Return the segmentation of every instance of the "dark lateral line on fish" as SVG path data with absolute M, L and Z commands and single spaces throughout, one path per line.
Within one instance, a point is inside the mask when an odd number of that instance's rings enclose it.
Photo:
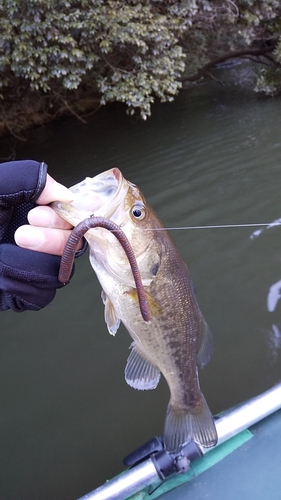
M 140 310 L 143 318 L 146 322 L 150 321 L 150 313 L 147 299 L 142 282 L 136 259 L 132 248 L 129 241 L 124 233 L 119 226 L 109 219 L 93 216 L 82 221 L 73 229 L 64 249 L 61 260 L 58 279 L 61 283 L 65 283 L 69 280 L 73 264 L 75 254 L 79 242 L 88 230 L 97 227 L 101 227 L 112 232 L 122 246 L 129 261 L 135 283 L 139 301 Z
M 191 226 L 169 227 L 146 229 L 142 229 L 145 230 L 151 231 L 176 230 L 182 230 L 203 229 L 207 229 L 228 228 L 232 228 L 253 227 L 257 227 L 266 226 L 271 227 L 280 226 L 281 222 L 273 222 L 269 223 L 260 223 L 238 224 L 233 224 L 217 225 L 213 225 Z

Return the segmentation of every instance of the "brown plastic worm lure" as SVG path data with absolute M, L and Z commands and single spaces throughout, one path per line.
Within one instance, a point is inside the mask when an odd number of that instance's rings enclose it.
M 135 283 L 139 301 L 140 310 L 143 318 L 146 322 L 150 321 L 150 312 L 148 307 L 148 303 L 135 256 L 129 241 L 124 233 L 119 226 L 109 219 L 102 217 L 97 217 L 93 216 L 82 221 L 73 229 L 62 254 L 58 278 L 61 283 L 65 283 L 69 280 L 73 264 L 75 253 L 79 242 L 86 232 L 92 228 L 101 227 L 110 231 L 111 231 L 121 244 L 129 261 Z

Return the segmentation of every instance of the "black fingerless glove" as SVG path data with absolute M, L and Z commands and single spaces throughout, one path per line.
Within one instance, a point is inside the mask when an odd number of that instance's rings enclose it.
M 24 161 L 16 161 L 0 164 L 0 311 L 11 309 L 18 312 L 26 310 L 39 310 L 49 304 L 56 294 L 56 289 L 63 286 L 58 280 L 60 257 L 21 248 L 15 244 L 14 233 L 17 228 L 24 224 L 28 224 L 27 215 L 30 209 L 34 207 L 36 201 L 45 187 L 47 174 L 47 164 L 29 160 Z

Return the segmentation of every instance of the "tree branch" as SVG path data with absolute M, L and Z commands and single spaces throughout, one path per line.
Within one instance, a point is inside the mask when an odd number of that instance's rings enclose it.
M 248 48 L 234 51 L 230 51 L 212 60 L 201 68 L 196 74 L 189 76 L 184 76 L 179 79 L 179 81 L 184 82 L 188 81 L 191 82 L 195 81 L 208 74 L 211 69 L 216 65 L 225 61 L 229 59 L 242 57 L 245 56 L 262 56 L 268 53 L 273 51 L 276 45 L 276 42 L 271 45 L 272 46 L 256 49 L 252 48 Z

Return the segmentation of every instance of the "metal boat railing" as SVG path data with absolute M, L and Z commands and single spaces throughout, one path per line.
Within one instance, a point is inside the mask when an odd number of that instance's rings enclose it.
M 188 450 L 183 449 L 181 454 L 172 456 L 163 450 L 156 453 L 151 453 L 151 456 L 118 476 L 110 480 L 103 485 L 77 500 L 125 500 L 142 489 L 156 482 L 167 477 L 176 471 L 180 472 L 178 467 L 182 467 L 183 472 L 187 470 L 182 464 L 185 457 L 188 463 L 194 458 L 196 458 L 196 453 L 191 457 Z M 281 408 L 281 383 L 263 393 L 231 409 L 226 411 L 215 421 L 218 437 L 218 441 L 217 446 L 275 412 Z M 206 453 L 215 448 L 202 448 L 196 445 L 198 449 L 197 457 Z M 167 473 L 165 476 L 165 466 Z

